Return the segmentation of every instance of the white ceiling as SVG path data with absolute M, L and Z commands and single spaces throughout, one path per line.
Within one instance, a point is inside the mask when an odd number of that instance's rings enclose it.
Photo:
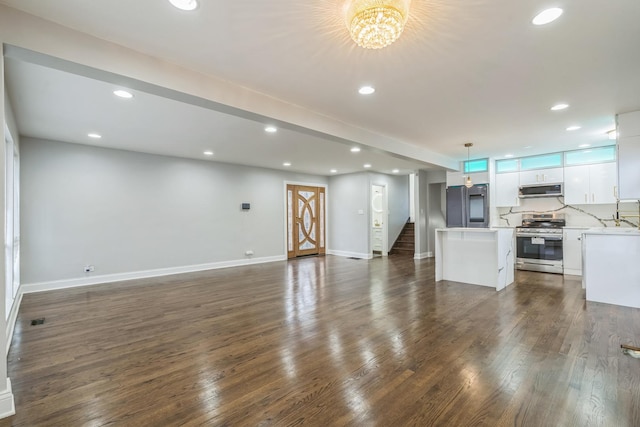
M 613 128 L 616 113 L 640 110 L 640 1 L 564 0 L 412 0 L 408 25 L 399 42 L 377 52 L 358 48 L 350 39 L 344 25 L 341 0 L 306 2 L 289 0 L 218 2 L 201 0 L 196 12 L 180 12 L 164 0 L 114 0 L 104 1 L 68 0 L 0 0 L 3 4 L 162 59 L 228 81 L 380 135 L 428 149 L 457 160 L 466 159 L 465 141 L 473 142 L 472 157 L 524 155 L 578 148 L 578 144 L 608 145 L 605 132 Z M 364 161 L 373 163 L 376 171 L 423 169 L 427 164 L 365 151 L 354 157 L 347 150 L 349 142 L 291 126 L 271 136 L 262 133 L 263 123 L 139 92 L 130 104 L 110 96 L 112 84 L 7 58 L 7 83 L 22 134 L 85 144 L 89 125 L 106 135 L 99 144 L 134 150 L 197 158 L 205 147 L 214 149 L 216 160 L 278 168 L 289 159 L 297 170 L 325 174 L 330 167 L 343 173 L 362 169 Z M 566 12 L 551 25 L 536 27 L 529 22 L 538 11 L 555 5 Z M 358 96 L 357 89 L 365 84 L 376 86 L 376 93 L 369 97 Z M 566 111 L 552 112 L 549 108 L 559 101 L 572 105 Z M 582 129 L 568 133 L 564 128 L 579 124 Z M 60 92 L 70 90 L 71 94 L 61 98 Z

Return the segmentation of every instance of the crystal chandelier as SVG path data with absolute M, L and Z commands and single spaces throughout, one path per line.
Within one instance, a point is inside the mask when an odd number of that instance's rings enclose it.
M 359 46 L 369 49 L 379 49 L 389 45 L 399 38 L 403 30 L 408 17 L 408 12 L 410 0 L 350 0 L 348 5 L 346 17 L 346 23 L 352 38 Z

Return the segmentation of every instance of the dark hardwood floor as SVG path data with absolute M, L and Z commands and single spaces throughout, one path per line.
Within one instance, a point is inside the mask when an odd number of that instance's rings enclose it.
M 174 426 L 282 426 L 297 425 L 326 426 L 640 426 L 640 361 L 621 354 L 620 343 L 640 345 L 640 310 L 585 302 L 579 279 L 539 273 L 517 272 L 517 283 L 500 292 L 484 287 L 448 282 L 434 283 L 434 261 L 395 256 L 367 261 L 329 256 L 24 295 L 8 361 L 18 415 L 0 421 L 0 426 Z M 31 319 L 46 317 L 44 325 L 30 326 Z

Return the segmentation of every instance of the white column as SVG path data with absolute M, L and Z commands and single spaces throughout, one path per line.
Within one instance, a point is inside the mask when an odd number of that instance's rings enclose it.
M 0 336 L 5 338 L 0 340 L 0 419 L 15 414 L 14 400 L 9 379 L 7 375 L 7 340 L 3 332 Z M 0 78 L 2 81 L 2 86 L 0 90 L 0 117 L 2 118 L 1 135 L 2 148 L 0 151 L 0 193 L 2 196 L 0 199 L 4 202 L 6 196 L 5 183 L 6 177 L 5 164 L 6 148 L 5 137 L 5 106 L 4 61 L 0 61 Z M 0 276 L 2 285 L 0 287 L 0 302 L 0 331 L 6 331 L 7 329 L 5 302 L 6 282 L 5 268 L 10 268 L 5 265 L 7 258 L 3 256 L 0 265 Z M 5 220 L 6 215 L 3 202 L 0 212 L 0 224 L 2 224 L 3 232 L 3 241 L 7 240 L 4 233 L 6 233 Z M 2 41 L 0 39 L 0 56 L 4 57 L 4 53 Z

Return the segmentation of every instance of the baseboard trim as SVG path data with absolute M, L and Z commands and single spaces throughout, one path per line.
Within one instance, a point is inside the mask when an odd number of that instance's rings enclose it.
M 258 264 L 280 261 L 286 261 L 286 255 L 275 256 L 218 262 L 195 265 L 165 268 L 133 272 L 121 273 L 71 279 L 58 280 L 54 281 L 23 284 L 21 288 L 24 294 L 53 290 L 123 281 L 148 278 L 201 271 Z
M 430 252 L 415 253 L 414 255 L 414 259 L 417 260 L 426 258 L 430 258 L 434 257 L 433 252 L 429 251 Z
M 373 258 L 373 254 L 359 253 L 347 251 L 331 250 L 327 250 L 328 254 L 337 256 L 346 257 L 365 259 L 371 259 Z
M 6 378 L 7 385 L 7 389 L 0 393 L 0 419 L 5 418 L 11 416 L 15 414 L 15 408 L 14 397 L 12 392 L 12 388 L 10 378 Z
M 6 330 L 6 353 L 8 354 L 11 345 L 16 322 L 23 295 L 22 285 L 20 286 L 17 294 L 10 311 L 9 315 L 7 319 Z

